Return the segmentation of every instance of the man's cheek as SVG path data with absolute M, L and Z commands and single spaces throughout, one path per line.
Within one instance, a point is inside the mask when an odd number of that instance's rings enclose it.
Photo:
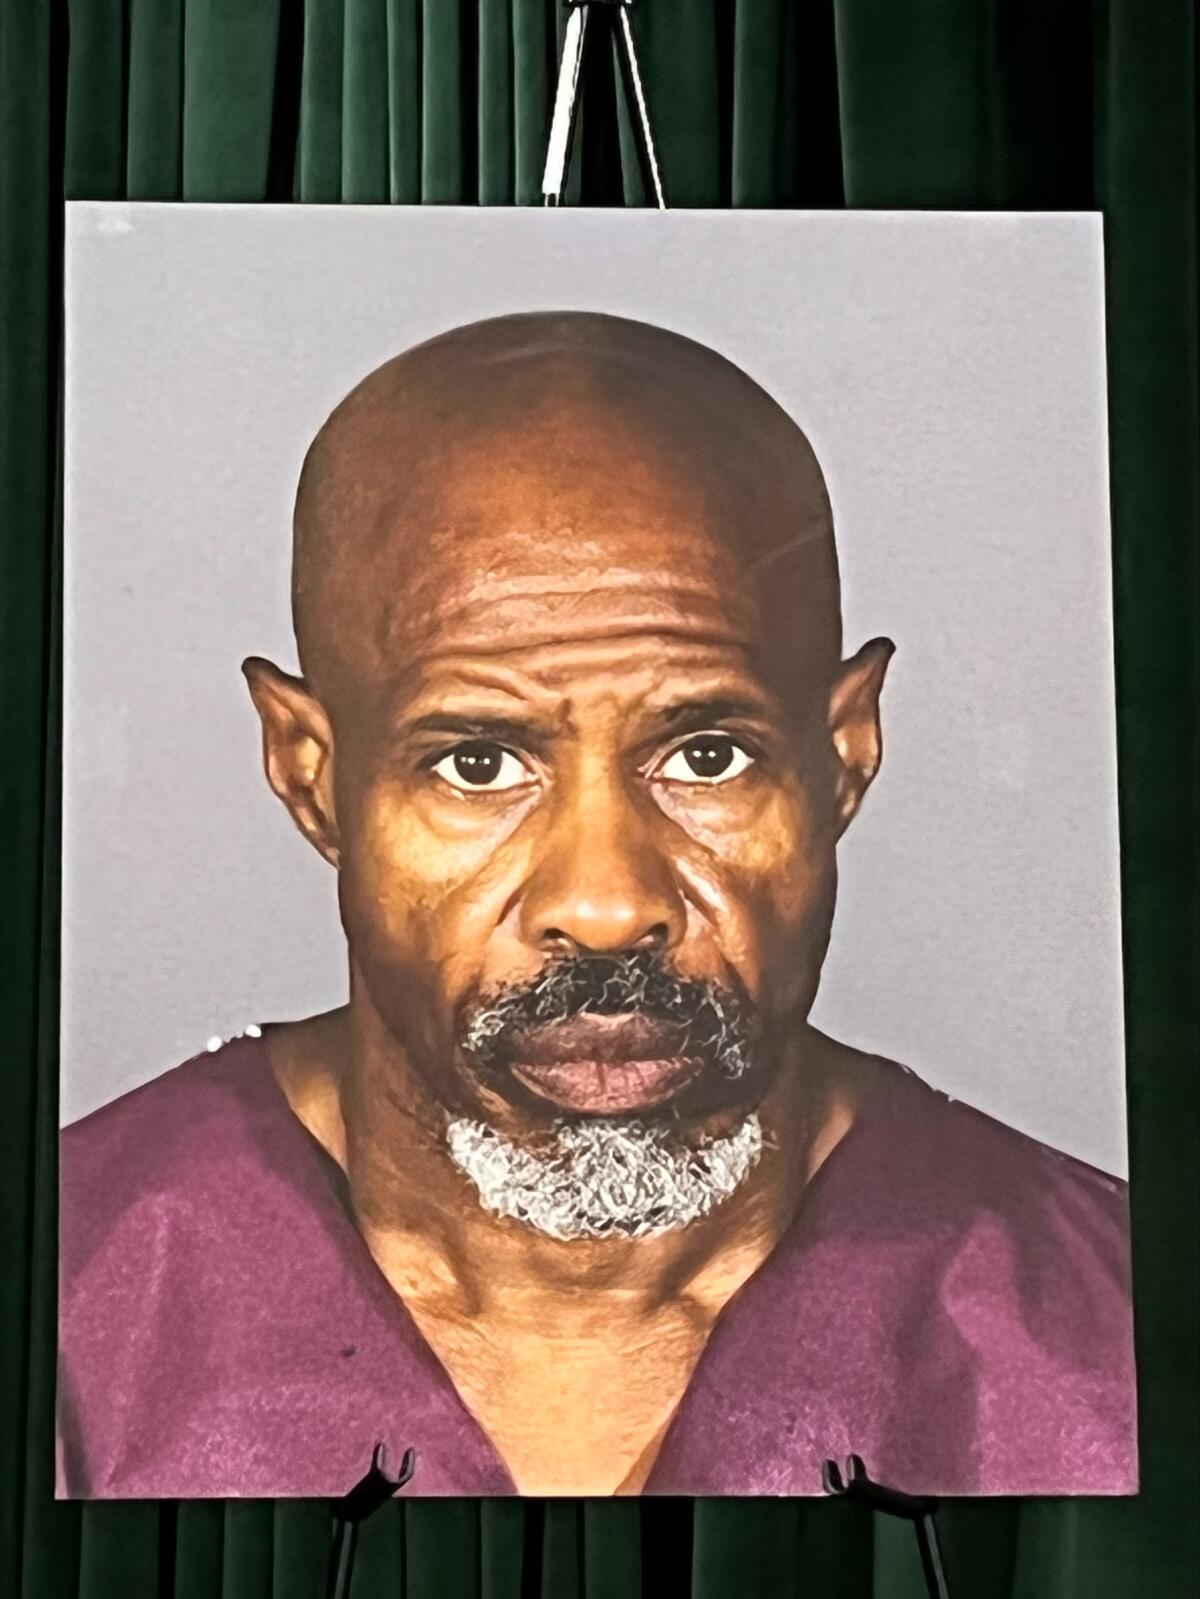
M 683 886 L 689 909 L 689 927 L 677 960 L 687 976 L 723 982 L 734 976 L 756 1001 L 760 996 L 767 957 L 778 936 L 778 921 L 772 901 L 768 874 L 745 869 L 745 865 L 692 849 L 677 856 L 674 867 Z
M 788 929 L 803 926 L 814 903 L 821 900 L 834 855 L 807 792 L 797 784 L 779 792 L 747 846 L 746 869 L 754 881 L 760 917 L 785 936 Z
M 359 927 L 369 927 L 371 943 L 377 952 L 416 958 L 442 977 L 451 996 L 476 984 L 490 942 L 527 864 L 528 848 L 507 829 L 448 830 L 431 828 L 421 809 L 385 794 L 362 811 L 355 844 L 343 859 L 343 873 Z
M 755 913 L 784 919 L 801 911 L 820 876 L 823 853 L 811 811 L 802 791 L 776 791 L 758 808 L 752 819 L 741 825 L 736 813 L 696 839 L 711 862 L 711 873 L 721 884 L 720 892 L 728 900 L 754 906 Z
M 776 900 L 772 884 L 765 878 L 749 879 L 744 877 L 730 887 L 719 917 L 717 930 L 723 956 L 755 1002 L 769 1002 L 782 947 L 789 940 L 789 928 Z
M 710 878 L 713 920 L 722 955 L 755 999 L 769 1006 L 791 1004 L 809 985 L 813 969 L 819 965 L 832 902 L 833 877 L 823 860 L 797 839 L 790 852 L 768 851 L 726 866 Z
M 369 794 L 355 817 L 349 848 L 350 861 L 363 893 L 377 895 L 382 904 L 395 903 L 419 912 L 432 912 L 484 869 L 495 848 L 495 840 L 480 826 L 437 827 L 437 816 L 431 817 L 428 806 L 415 801 L 401 789 L 382 788 Z

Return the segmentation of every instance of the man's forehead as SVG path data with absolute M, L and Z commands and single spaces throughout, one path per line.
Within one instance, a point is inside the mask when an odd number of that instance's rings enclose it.
M 602 706 L 622 713 L 688 698 L 760 700 L 764 707 L 790 701 L 811 669 L 800 664 L 813 640 L 809 625 L 794 611 L 781 629 L 762 588 L 734 571 L 705 581 L 692 564 L 648 579 L 644 572 L 604 571 L 587 583 L 561 578 L 552 583 L 531 572 L 522 584 L 476 571 L 459 587 L 431 585 L 432 603 L 423 611 L 411 601 L 393 609 L 370 656 L 361 655 L 359 704 L 375 703 L 386 719 L 409 713 L 414 706 L 467 709 L 510 698 L 545 715 L 569 707 Z M 816 634 L 828 634 L 827 618 L 818 616 Z
M 580 438 L 575 448 L 544 447 L 520 429 L 445 445 L 379 501 L 355 545 L 362 560 L 358 621 L 370 625 L 387 657 L 458 648 L 474 639 L 482 649 L 568 634 L 700 625 L 708 632 L 746 631 L 752 605 L 742 576 L 750 561 L 742 545 L 771 541 L 772 507 L 747 516 L 748 506 L 715 491 L 702 472 L 690 472 L 633 437 L 614 441 L 600 433 Z M 353 570 L 343 569 L 343 582 L 353 582 Z
M 829 507 L 820 470 L 803 434 L 749 380 L 708 351 L 718 377 L 664 397 L 661 386 L 592 381 L 593 374 L 567 366 L 567 377 L 544 388 L 512 387 L 510 370 L 491 399 L 454 387 L 424 409 L 403 382 L 349 401 L 345 418 L 335 413 L 298 500 L 295 593 L 302 659 L 315 639 L 324 655 L 372 656 L 373 675 L 389 674 L 417 656 L 459 649 L 465 639 L 484 651 L 573 633 L 690 629 L 742 638 L 769 625 L 759 605 L 762 574 L 788 549 L 816 552 L 805 601 L 837 607 Z M 759 398 L 754 418 L 732 402 L 750 388 Z M 528 403 L 500 405 L 497 393 Z
M 429 546 L 431 540 L 487 529 L 518 540 L 524 528 L 576 538 L 603 527 L 605 521 L 669 533 L 672 527 L 708 528 L 734 546 L 742 533 L 760 545 L 799 503 L 824 502 L 819 471 L 782 470 L 764 442 L 708 417 L 703 424 L 663 415 L 647 416 L 595 396 L 542 400 L 529 414 L 502 414 L 458 420 L 394 417 L 391 426 L 377 425 L 345 459 L 326 469 L 336 489 L 340 477 L 352 491 L 351 539 L 363 549 L 384 542 Z M 326 495 L 331 521 L 345 508 L 347 493 Z
M 737 509 L 706 494 L 703 484 L 643 461 L 497 453 L 487 460 L 449 473 L 416 506 L 408 495 L 384 511 L 380 537 L 415 603 L 450 615 L 478 602 L 522 604 L 537 597 L 584 596 L 596 588 L 660 593 L 668 589 L 699 594 L 728 585 L 739 569 L 739 540 L 747 521 Z M 414 542 L 420 547 L 420 562 L 411 560 Z

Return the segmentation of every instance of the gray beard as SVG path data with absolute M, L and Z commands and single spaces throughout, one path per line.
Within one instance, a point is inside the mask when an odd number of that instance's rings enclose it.
M 683 1228 L 705 1215 L 735 1192 L 756 1166 L 764 1142 L 758 1113 L 751 1112 L 731 1133 L 690 1147 L 680 1140 L 677 1123 L 628 1117 L 600 1118 L 558 1123 L 546 1142 L 533 1147 L 515 1141 L 481 1121 L 461 1117 L 448 1123 L 447 1144 L 453 1163 L 473 1182 L 484 1208 L 497 1216 L 512 1218 L 558 1240 L 607 1237 L 640 1238 Z

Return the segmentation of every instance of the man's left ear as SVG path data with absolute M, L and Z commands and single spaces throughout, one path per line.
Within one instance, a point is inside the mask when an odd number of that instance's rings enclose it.
M 877 638 L 864 645 L 852 658 L 842 664 L 834 680 L 829 703 L 828 724 L 837 759 L 835 802 L 839 837 L 858 810 L 882 760 L 882 737 L 880 717 L 880 697 L 886 671 L 895 647 L 890 639 Z

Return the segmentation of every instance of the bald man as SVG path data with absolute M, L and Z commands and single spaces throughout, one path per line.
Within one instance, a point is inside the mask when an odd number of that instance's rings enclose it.
M 460 327 L 384 364 L 339 404 L 308 451 L 296 500 L 293 597 L 300 675 L 253 657 L 243 667 L 262 728 L 266 778 L 306 838 L 336 872 L 351 975 L 345 1009 L 242 1037 L 155 1080 L 68 1129 L 63 1144 L 60 1490 L 69 1495 L 338 1494 L 360 1476 L 376 1443 L 418 1451 L 412 1492 L 429 1494 L 820 1493 L 822 1461 L 857 1452 L 877 1479 L 929 1493 L 1123 1493 L 1136 1486 L 1126 1204 L 1122 1184 L 940 1095 L 906 1069 L 823 1037 L 808 1022 L 834 912 L 837 847 L 881 765 L 880 695 L 893 645 L 877 638 L 844 659 L 832 514 L 817 458 L 796 423 L 748 376 L 707 348 L 659 328 L 599 315 L 538 313 Z

